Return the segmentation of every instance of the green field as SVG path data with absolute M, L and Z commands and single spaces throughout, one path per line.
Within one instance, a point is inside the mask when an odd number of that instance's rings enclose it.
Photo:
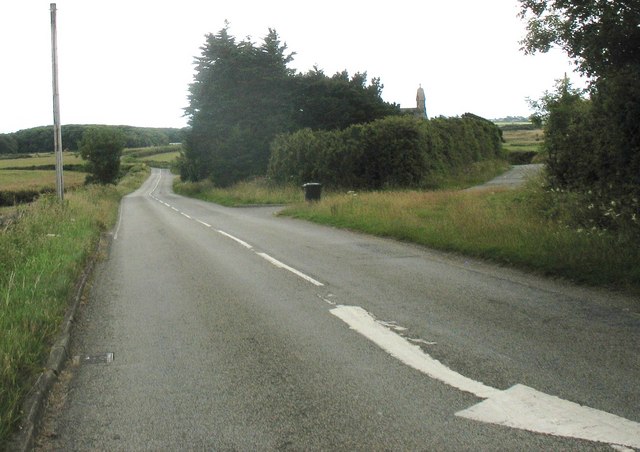
M 507 151 L 532 151 L 537 152 L 541 151 L 544 140 L 543 132 L 542 129 L 537 129 L 533 130 L 503 130 L 503 137 L 505 141 L 503 144 L 503 149 Z
M 181 152 L 175 151 L 170 152 L 162 153 L 146 156 L 138 159 L 143 162 L 164 162 L 169 163 L 175 161 L 179 156 Z
M 32 190 L 41 191 L 52 188 L 55 189 L 56 185 L 56 175 L 55 171 L 45 170 L 4 170 L 0 169 L 0 191 L 11 191 Z M 70 188 L 77 187 L 84 184 L 86 173 L 67 171 L 64 174 L 64 180 L 65 188 Z
M 13 168 L 27 168 L 35 166 L 55 165 L 55 155 L 52 153 L 48 154 L 37 154 L 30 158 L 8 159 L 0 159 L 0 169 Z M 81 165 L 85 163 L 77 154 L 70 152 L 63 152 L 63 165 Z

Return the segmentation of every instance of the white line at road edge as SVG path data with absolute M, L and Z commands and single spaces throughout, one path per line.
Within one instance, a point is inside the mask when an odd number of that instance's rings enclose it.
M 491 423 L 534 432 L 606 443 L 616 447 L 621 446 L 640 448 L 640 424 L 624 418 L 558 398 L 519 384 L 503 391 L 473 380 L 455 372 L 427 354 L 421 349 L 379 322 L 365 310 L 359 307 L 339 305 L 329 311 L 348 324 L 350 328 L 356 331 L 405 364 L 429 376 L 457 389 L 471 393 L 486 400 L 465 410 L 457 412 L 457 416 L 482 422 Z
M 324 286 L 324 284 L 297 270 L 281 262 L 265 253 L 257 252 L 255 253 L 277 267 L 287 270 L 294 274 L 311 283 L 319 287 Z
M 119 206 L 118 213 L 118 222 L 115 231 L 113 239 L 116 240 L 118 239 L 118 235 L 121 227 L 122 221 L 122 215 L 123 203 L 121 202 Z

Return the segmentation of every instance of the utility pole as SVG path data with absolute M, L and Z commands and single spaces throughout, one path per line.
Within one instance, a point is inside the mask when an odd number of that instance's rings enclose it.
M 53 89 L 53 105 L 54 127 L 54 148 L 56 176 L 56 189 L 58 198 L 62 201 L 64 197 L 63 164 L 62 159 L 62 142 L 60 118 L 59 92 L 58 85 L 57 39 L 56 10 L 56 3 L 50 3 L 51 21 L 51 35 L 52 57 L 52 69 L 53 75 L 52 79 Z

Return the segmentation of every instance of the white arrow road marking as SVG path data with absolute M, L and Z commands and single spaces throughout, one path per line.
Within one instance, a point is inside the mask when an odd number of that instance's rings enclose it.
M 523 385 L 518 384 L 504 391 L 496 389 L 459 374 L 427 354 L 418 346 L 413 344 L 378 321 L 365 310 L 359 307 L 339 305 L 329 311 L 348 324 L 350 328 L 356 331 L 405 364 L 427 375 L 448 385 L 477 396 L 486 400 L 468 409 L 457 412 L 456 416 L 530 431 L 558 436 L 568 437 L 631 447 L 640 447 L 640 424 L 617 416 L 545 394 Z
M 403 329 L 394 323 L 377 321 L 372 315 L 360 307 L 339 305 L 329 311 L 353 329 L 405 364 L 441 382 L 486 400 L 454 414 L 460 417 L 534 432 L 606 443 L 620 451 L 629 450 L 622 446 L 640 448 L 640 423 L 552 396 L 523 385 L 518 384 L 504 391 L 486 385 L 457 373 L 426 353 L 418 346 L 393 331 Z M 266 254 L 254 250 L 256 254 L 278 267 L 289 271 L 317 286 L 324 286 L 320 282 Z M 216 231 L 253 251 L 251 245 L 221 230 Z M 191 220 L 190 216 L 154 197 L 160 202 Z M 156 190 L 160 181 L 160 176 L 149 194 Z M 206 227 L 212 227 L 203 221 L 195 219 Z M 322 298 L 332 305 L 336 303 Z
M 481 398 L 488 398 L 500 391 L 464 376 L 452 370 L 422 351 L 420 347 L 411 343 L 401 336 L 375 320 L 372 315 L 362 308 L 357 306 L 348 306 L 340 305 L 330 310 L 331 313 L 345 322 L 353 329 L 373 342 L 388 353 L 407 365 L 435 379 L 443 382 L 460 390 L 471 393 Z
M 526 386 L 518 384 L 508 389 L 500 392 L 480 403 L 455 414 L 461 417 L 530 431 L 566 437 L 570 437 L 633 447 L 640 447 L 640 424 L 627 419 L 546 394 Z

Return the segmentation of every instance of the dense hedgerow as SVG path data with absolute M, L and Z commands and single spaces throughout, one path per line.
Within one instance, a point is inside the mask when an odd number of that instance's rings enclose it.
M 568 199 L 574 200 L 574 222 L 585 229 L 614 230 L 626 235 L 640 236 L 640 82 L 640 65 L 609 73 L 607 77 L 594 82 L 587 98 L 582 90 L 574 89 L 566 77 L 558 82 L 555 92 L 547 93 L 534 105 L 538 110 L 537 119 L 544 124 L 544 149 L 547 154 L 549 186 L 557 193 L 567 192 Z
M 501 157 L 501 141 L 499 128 L 488 121 L 474 115 L 466 114 L 461 117 L 449 118 L 436 118 L 428 121 L 408 116 L 393 116 L 366 124 L 355 125 L 340 131 L 313 131 L 305 129 L 289 134 L 279 135 L 272 143 L 268 174 L 271 179 L 284 183 L 320 182 L 328 186 L 365 189 L 430 187 L 434 185 L 434 177 L 453 172 L 478 161 Z

